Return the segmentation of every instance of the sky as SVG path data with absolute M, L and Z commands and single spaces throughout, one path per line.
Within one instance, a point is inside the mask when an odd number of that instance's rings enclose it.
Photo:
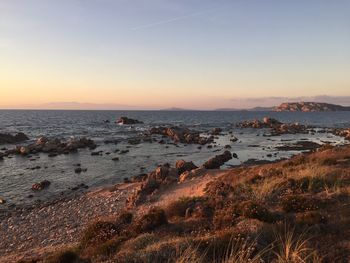
M 327 0 L 215 0 L 0 0 L 0 108 L 16 108 L 65 107 L 72 104 L 79 108 L 93 105 L 101 107 L 151 109 L 175 107 L 205 109 L 235 107 L 266 106 L 267 98 L 313 98 L 323 96 L 335 98 L 350 96 L 350 0 L 331 1 Z

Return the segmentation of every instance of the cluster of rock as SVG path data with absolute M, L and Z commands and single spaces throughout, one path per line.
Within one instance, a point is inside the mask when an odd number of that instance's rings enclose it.
M 275 119 L 268 117 L 264 117 L 262 121 L 257 119 L 240 122 L 236 124 L 236 127 L 243 128 L 253 128 L 257 129 L 264 128 L 272 128 L 276 126 L 277 125 L 281 125 L 282 123 Z
M 283 103 L 279 106 L 275 107 L 274 110 L 279 112 L 283 111 L 300 112 L 315 112 L 334 111 L 350 111 L 350 107 L 346 107 L 339 105 L 331 104 L 327 103 L 309 102 L 292 102 L 290 103 L 286 102 L 288 103 Z
M 273 127 L 271 131 L 271 135 L 294 134 L 306 134 L 310 131 L 307 130 L 311 127 L 297 123 L 290 123 L 288 124 L 280 124 Z
M 214 139 L 213 136 L 207 137 L 202 137 L 199 132 L 190 130 L 186 128 L 176 127 L 154 127 L 150 129 L 150 134 L 156 134 L 165 136 L 170 138 L 175 142 L 177 142 L 189 144 L 197 144 L 204 145 L 213 142 Z
M 184 160 L 178 160 L 175 165 L 175 167 L 171 167 L 170 164 L 166 164 L 159 166 L 153 171 L 147 174 L 142 174 L 131 178 L 131 182 L 137 182 L 141 183 L 139 187 L 131 194 L 128 200 L 128 205 L 132 206 L 140 204 L 146 201 L 151 199 L 160 189 L 170 185 L 174 183 L 180 183 L 190 179 L 197 176 L 204 174 L 206 169 L 218 169 L 226 162 L 232 159 L 232 155 L 229 151 L 225 151 L 223 154 L 215 156 L 203 164 L 200 168 L 196 166 L 193 162 L 188 162 Z
M 7 133 L 3 133 L 5 134 L 0 133 L 0 144 L 10 144 L 19 143 L 24 141 L 29 140 L 28 136 L 21 132 L 14 135 L 9 134 Z
M 141 124 L 144 123 L 138 120 L 134 119 L 133 119 L 126 117 L 120 117 L 116 122 L 119 124 L 124 125 L 128 125 Z
M 303 125 L 299 123 L 283 123 L 275 119 L 268 117 L 264 117 L 263 120 L 257 120 L 257 119 L 245 121 L 236 124 L 236 127 L 243 128 L 251 128 L 258 129 L 267 128 L 271 129 L 271 135 L 291 134 L 304 133 L 308 133 L 309 126 Z
M 343 137 L 347 140 L 350 140 L 350 128 L 346 128 L 348 129 L 335 129 L 333 130 L 333 134 L 338 136 Z
M 53 139 L 49 139 L 45 137 L 40 137 L 36 142 L 25 146 L 18 146 L 11 150 L 8 150 L 2 155 L 7 156 L 11 154 L 16 154 L 25 155 L 38 153 L 42 152 L 49 153 L 49 156 L 55 156 L 59 154 L 68 154 L 73 152 L 77 152 L 78 148 L 85 148 L 96 149 L 96 144 L 92 140 L 84 137 L 77 139 L 72 138 L 67 141 L 63 141 L 57 138 Z

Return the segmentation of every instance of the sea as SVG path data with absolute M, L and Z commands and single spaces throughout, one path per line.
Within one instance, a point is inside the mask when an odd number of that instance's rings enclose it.
M 263 136 L 266 130 L 262 129 L 242 129 L 236 128 L 235 124 L 244 120 L 261 119 L 265 116 L 275 118 L 282 122 L 288 123 L 295 122 L 314 126 L 318 128 L 350 127 L 350 112 L 262 112 L 240 111 L 116 111 L 22 110 L 0 110 L 0 133 L 13 133 L 22 132 L 28 135 L 30 140 L 19 145 L 24 145 L 35 141 L 40 136 L 64 139 L 86 137 L 93 139 L 99 147 L 94 151 L 102 151 L 102 156 L 92 156 L 90 149 L 81 149 L 76 153 L 51 157 L 44 153 L 38 154 L 31 158 L 20 156 L 14 156 L 0 161 L 0 198 L 5 199 L 6 203 L 0 209 L 12 209 L 19 206 L 33 205 L 48 200 L 54 200 L 63 196 L 89 191 L 121 182 L 126 178 L 154 170 L 160 164 L 169 163 L 173 165 L 177 160 L 182 159 L 193 162 L 199 166 L 212 157 L 224 151 L 224 145 L 232 146 L 230 150 L 238 155 L 238 159 L 233 159 L 225 164 L 223 168 L 227 168 L 239 165 L 250 159 L 267 160 L 271 161 L 282 158 L 287 158 L 300 152 L 296 151 L 278 151 L 275 147 L 287 143 L 291 143 L 302 140 L 308 140 L 320 143 L 329 143 L 337 145 L 347 143 L 344 139 L 329 133 L 318 133 L 287 135 L 269 137 Z M 137 145 L 129 145 L 127 140 L 148 132 L 151 127 L 163 125 L 181 126 L 200 131 L 205 137 L 214 128 L 223 128 L 223 133 L 216 138 L 212 148 L 203 147 L 199 150 L 198 145 L 187 145 L 183 144 L 175 145 L 144 142 Z M 117 125 L 116 120 L 122 116 L 137 119 L 145 123 L 138 125 Z M 50 187 L 39 192 L 33 192 L 31 188 L 32 184 L 48 179 L 51 183 Z M 79 174 L 75 173 L 76 163 L 88 171 Z M 14 145 L 0 145 L 1 151 L 15 147 Z M 89 189 L 71 190 L 77 186 L 83 184 Z M 230 131 L 237 137 L 239 141 L 231 142 Z M 105 140 L 119 140 L 117 144 L 105 144 Z M 120 154 L 115 150 L 126 150 L 130 151 L 125 154 Z M 120 161 L 112 161 L 113 157 L 118 157 Z M 41 168 L 32 170 L 33 166 Z

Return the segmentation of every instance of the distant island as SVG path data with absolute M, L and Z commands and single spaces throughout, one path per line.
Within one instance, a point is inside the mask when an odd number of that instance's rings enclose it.
M 316 112 L 337 111 L 350 111 L 350 107 L 326 103 L 312 102 L 287 102 L 273 108 L 273 111 L 282 112 L 282 111 L 297 112 Z

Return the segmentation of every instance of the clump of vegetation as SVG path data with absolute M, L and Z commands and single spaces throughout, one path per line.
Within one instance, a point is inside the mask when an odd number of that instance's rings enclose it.
M 111 239 L 118 234 L 124 230 L 124 228 L 132 222 L 132 213 L 125 212 L 120 215 L 116 220 L 104 221 L 96 221 L 89 225 L 85 231 L 81 240 L 80 245 L 82 248 L 87 247 L 91 245 L 104 243 L 106 241 Z
M 78 252 L 73 249 L 65 249 L 63 250 L 58 252 L 48 257 L 44 262 L 45 263 L 83 263 L 84 261 L 79 257 Z
M 237 214 L 247 218 L 257 219 L 264 222 L 271 222 L 275 221 L 275 217 L 266 207 L 261 204 L 251 200 L 247 201 L 245 201 L 238 204 L 235 208 Z
M 285 212 L 302 212 L 315 210 L 319 209 L 320 205 L 322 204 L 321 201 L 316 199 L 309 196 L 293 195 L 289 195 L 291 196 L 286 196 L 281 202 L 282 207 Z
M 135 221 L 134 230 L 137 233 L 143 233 L 152 231 L 159 227 L 168 223 L 168 221 L 164 210 L 159 208 L 152 208 L 148 213 L 144 215 L 136 222 Z
M 168 218 L 185 218 L 187 219 L 192 217 L 197 218 L 208 218 L 212 216 L 212 209 L 206 199 L 201 197 L 183 197 L 171 203 L 166 207 L 165 211 Z

